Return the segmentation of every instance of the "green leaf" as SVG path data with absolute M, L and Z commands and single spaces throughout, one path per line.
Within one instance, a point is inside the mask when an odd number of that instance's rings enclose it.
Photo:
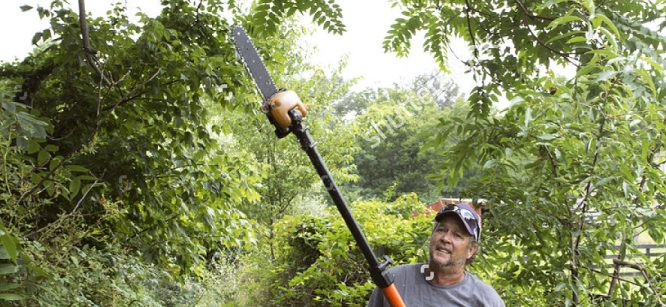
M 588 74 L 599 67 L 598 65 L 594 64 L 590 64 L 583 67 L 577 71 L 576 76 L 579 77 Z
M 557 18 L 547 25 L 546 29 L 551 29 L 561 24 L 563 24 L 575 21 L 583 21 L 580 17 L 570 15 Z
M 45 150 L 49 152 L 57 152 L 59 148 L 58 147 L 58 146 L 52 144 L 48 144 L 50 145 L 45 146 Z
M 0 283 L 0 291 L 6 291 L 15 289 L 19 287 L 21 285 L 17 283 Z
M 40 145 L 35 141 L 33 140 L 29 140 L 28 143 L 28 154 L 33 154 L 37 152 L 41 149 Z
M 23 12 L 27 11 L 32 9 L 33 7 L 29 5 L 23 5 L 21 6 L 20 7 L 20 8 L 22 11 Z
M 584 0 L 580 2 L 578 3 L 580 3 L 587 9 L 590 16 L 591 16 L 594 14 L 595 10 L 595 5 L 594 0 Z
M 1 237 L 0 238 L 0 243 L 1 241 L 7 254 L 10 258 L 11 260 L 16 261 L 18 254 L 17 247 L 13 239 L 13 238 L 10 237 L 6 235 Z
M 65 168 L 71 172 L 88 173 L 89 173 L 89 169 L 86 168 L 80 165 L 69 165 Z
M 612 59 L 618 57 L 618 55 L 614 52 L 607 49 L 595 49 L 597 50 L 592 50 L 585 53 L 586 54 L 595 54 L 602 55 L 610 59 Z
M 31 137 L 38 138 L 46 138 L 46 132 L 45 128 L 47 127 L 47 123 L 44 122 L 37 119 L 31 115 L 25 112 L 17 112 L 16 116 L 20 128 L 23 129 L 26 134 Z
M 592 22 L 593 21 L 597 19 L 601 20 L 602 22 L 606 24 L 609 29 L 618 37 L 620 37 L 621 36 L 619 31 L 613 22 L 606 16 L 602 14 L 594 14 L 596 15 L 592 18 Z
M 569 31 L 554 37 L 545 42 L 547 43 L 545 44 L 549 44 L 551 43 L 570 36 L 578 34 L 583 34 L 586 32 L 584 31 Z
M 0 259 L 11 259 L 11 256 L 10 258 L 9 254 L 4 246 L 0 246 Z
M 43 34 L 41 33 L 43 32 L 36 32 L 33 36 L 33 37 L 31 41 L 32 44 L 35 45 L 41 40 Z
M 656 97 L 658 93 L 655 85 L 652 79 L 652 78 L 646 70 L 642 69 L 639 69 L 635 70 L 635 73 L 639 75 L 648 86 L 649 88 L 655 96 Z
M 25 299 L 21 296 L 21 295 L 13 293 L 0 293 L 0 300 L 11 301 L 16 301 Z
M 664 73 L 663 72 L 664 67 L 658 63 L 654 61 L 648 57 L 642 56 L 641 59 L 642 60 L 649 64 L 652 68 L 660 74 Z
M 3 233 L 0 237 L 0 242 L 3 246 L 5 250 L 8 255 L 12 260 L 16 261 L 18 253 L 17 247 L 16 243 L 14 239 L 11 235 L 7 233 L 7 231 L 1 223 L 0 224 L 0 229 Z
M 80 189 L 81 185 L 81 182 L 79 178 L 77 177 L 70 181 L 69 188 L 69 190 L 71 194 L 70 197 L 75 197 L 78 193 Z
M 547 141 L 552 140 L 558 137 L 558 135 L 556 134 L 542 134 L 544 135 L 540 135 L 538 138 L 541 140 Z
M 577 36 L 570 39 L 565 43 L 568 44 L 573 44 L 582 42 L 586 42 L 586 38 L 582 36 Z
M 37 160 L 38 165 L 41 166 L 45 165 L 49 160 L 50 156 L 50 154 L 45 150 L 41 150 L 38 155 Z
M 615 71 L 602 71 L 595 80 L 597 82 L 602 82 L 610 79 L 614 77 L 618 73 Z
M 0 275 L 14 274 L 14 273 L 18 272 L 18 266 L 11 264 L 0 264 Z
M 57 156 L 53 158 L 52 158 L 49 163 L 49 170 L 52 171 L 59 165 L 63 158 L 61 156 Z

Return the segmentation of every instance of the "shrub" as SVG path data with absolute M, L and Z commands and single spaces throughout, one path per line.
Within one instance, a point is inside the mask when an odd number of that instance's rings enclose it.
M 279 222 L 276 239 L 280 248 L 274 267 L 273 300 L 266 303 L 276 305 L 365 305 L 370 293 L 375 288 L 367 269 L 367 262 L 356 245 L 351 234 L 335 209 L 331 208 L 326 216 L 313 216 L 307 213 L 286 217 Z M 360 201 L 352 204 L 351 208 L 368 241 L 380 259 L 385 255 L 390 255 L 395 265 L 427 260 L 427 244 L 431 221 L 422 214 L 413 214 L 425 209 L 414 194 L 400 197 L 393 202 L 371 201 Z

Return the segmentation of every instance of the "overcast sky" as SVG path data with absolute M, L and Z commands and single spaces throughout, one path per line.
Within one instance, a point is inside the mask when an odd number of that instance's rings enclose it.
M 371 86 L 389 86 L 395 83 L 406 83 L 418 75 L 435 71 L 437 67 L 431 55 L 423 53 L 421 46 L 423 39 L 421 34 L 413 43 L 409 58 L 399 58 L 392 54 L 385 54 L 382 48 L 382 41 L 393 20 L 401 14 L 397 8 L 391 8 L 388 0 L 335 0 L 343 8 L 343 21 L 348 31 L 342 35 L 332 35 L 320 29 L 308 42 L 318 49 L 311 60 L 316 63 L 327 66 L 335 66 L 342 56 L 348 55 L 349 61 L 345 73 L 346 77 L 361 77 L 362 79 L 356 89 Z M 32 48 L 31 40 L 34 33 L 48 27 L 48 22 L 39 19 L 34 9 L 24 13 L 18 7 L 27 4 L 37 8 L 37 5 L 48 6 L 49 0 L 6 0 L 0 3 L 0 39 L 3 43 L 0 53 L 0 61 L 10 61 L 16 58 L 23 59 Z M 466 68 L 454 57 L 450 57 L 451 76 L 461 88 L 462 92 L 468 92 L 473 86 L 471 77 L 462 73 Z M 139 10 L 151 16 L 159 14 L 159 0 L 125 0 L 131 17 Z M 104 15 L 112 1 L 88 0 L 86 3 L 87 11 L 96 16 Z M 453 48 L 458 56 L 463 58 L 469 54 L 461 44 L 454 42 Z M 69 0 L 76 8 L 77 1 Z M 304 16 L 305 22 L 309 22 L 309 16 Z

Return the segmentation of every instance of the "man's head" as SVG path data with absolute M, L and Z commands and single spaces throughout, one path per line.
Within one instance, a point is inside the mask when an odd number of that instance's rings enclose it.
M 480 218 L 476 212 L 469 206 L 465 204 L 450 204 L 439 211 L 435 218 L 436 223 L 430 238 L 430 269 L 442 272 L 456 272 L 464 269 L 465 265 L 469 263 L 478 249 L 478 241 L 480 237 Z

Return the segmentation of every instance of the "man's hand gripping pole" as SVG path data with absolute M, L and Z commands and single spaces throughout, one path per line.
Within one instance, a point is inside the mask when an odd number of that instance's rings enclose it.
M 280 90 L 264 103 L 263 110 L 267 115 L 276 128 L 276 135 L 281 138 L 293 132 L 299 140 L 301 147 L 307 154 L 318 173 L 341 215 L 368 263 L 372 280 L 382 291 L 390 305 L 394 307 L 401 307 L 405 305 L 394 284 L 387 268 L 393 261 L 386 255 L 385 260 L 381 265 L 356 221 L 347 206 L 343 197 L 325 165 L 323 160 L 316 149 L 315 144 L 302 120 L 307 114 L 306 106 L 301 102 L 296 93 L 292 91 Z

